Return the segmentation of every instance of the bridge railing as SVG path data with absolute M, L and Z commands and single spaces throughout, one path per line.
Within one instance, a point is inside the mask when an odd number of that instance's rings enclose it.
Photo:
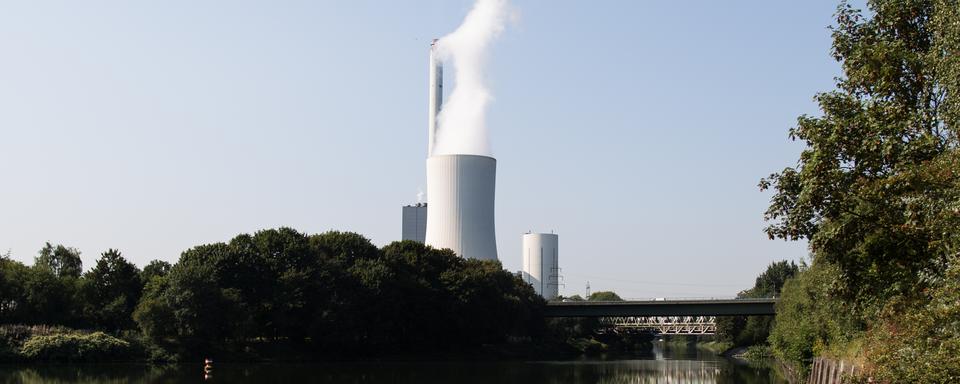
M 698 299 L 688 298 L 684 300 L 671 300 L 591 301 L 552 301 L 547 304 L 544 315 L 548 317 L 605 317 L 628 316 L 718 316 L 741 315 L 774 315 L 776 299 L 769 298 L 763 299 Z

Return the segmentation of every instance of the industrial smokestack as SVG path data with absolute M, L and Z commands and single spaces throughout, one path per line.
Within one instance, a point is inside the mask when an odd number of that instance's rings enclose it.
M 437 39 L 434 39 L 430 46 L 429 61 L 429 81 L 428 124 L 428 157 L 432 156 L 435 143 L 435 136 L 437 125 L 437 118 L 441 108 L 443 96 L 443 72 L 442 61 L 439 57 Z
M 432 43 L 430 50 L 427 181 L 427 223 L 425 237 L 426 244 L 439 249 L 447 248 L 466 258 L 497 260 L 497 251 L 494 222 L 494 207 L 496 172 L 496 160 L 489 156 L 490 150 L 485 127 L 485 111 L 491 97 L 483 79 L 487 50 L 493 39 L 502 31 L 507 15 L 507 0 L 477 0 L 461 25 L 455 31 Z M 455 67 L 455 86 L 441 113 L 442 89 L 442 73 L 441 60 L 450 59 Z

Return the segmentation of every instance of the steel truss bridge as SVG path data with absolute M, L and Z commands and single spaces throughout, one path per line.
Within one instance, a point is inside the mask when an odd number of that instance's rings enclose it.
M 693 335 L 716 334 L 716 316 L 765 315 L 775 315 L 776 298 L 762 298 L 760 299 L 719 299 L 607 301 L 548 302 L 544 317 L 592 317 L 599 318 L 602 332 L 641 332 L 661 334 Z
M 600 332 L 627 333 L 644 333 L 678 335 L 711 335 L 716 333 L 716 316 L 657 316 L 655 317 L 604 317 L 599 319 L 601 327 Z

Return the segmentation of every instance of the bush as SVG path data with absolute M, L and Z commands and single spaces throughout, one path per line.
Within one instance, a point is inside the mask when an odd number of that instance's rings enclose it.
M 777 305 L 777 314 L 769 340 L 775 356 L 789 363 L 800 364 L 814 357 L 826 354 L 840 358 L 848 345 L 863 334 L 864 325 L 856 311 L 848 304 L 835 295 L 831 289 L 841 277 L 839 270 L 831 264 L 817 261 L 810 268 L 802 271 L 794 278 L 787 281 L 783 288 L 782 295 Z
M 596 355 L 601 354 L 607 351 L 608 347 L 606 344 L 591 338 L 575 338 L 568 341 L 568 344 L 581 353 L 587 355 Z
M 924 299 L 887 312 L 881 321 L 867 333 L 865 353 L 870 363 L 869 367 L 872 377 L 880 382 L 944 383 L 960 381 L 960 257 L 953 257 L 943 279 L 935 283 Z
M 26 359 L 48 361 L 100 361 L 117 359 L 130 350 L 130 344 L 123 340 L 108 335 L 102 332 L 97 332 L 89 334 L 64 334 L 32 336 L 23 343 L 20 353 Z
M 36 336 L 45 336 L 58 334 L 76 332 L 69 328 L 61 326 L 39 325 L 6 324 L 0 326 L 0 343 L 7 346 L 15 347 L 15 349 L 19 349 L 24 342 L 31 337 Z

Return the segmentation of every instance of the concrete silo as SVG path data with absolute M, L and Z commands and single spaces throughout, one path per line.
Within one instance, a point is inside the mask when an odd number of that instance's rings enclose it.
M 530 233 L 522 235 L 523 256 L 522 275 L 524 281 L 532 285 L 537 293 L 549 301 L 555 299 L 559 296 L 560 272 L 558 261 L 558 234 Z

